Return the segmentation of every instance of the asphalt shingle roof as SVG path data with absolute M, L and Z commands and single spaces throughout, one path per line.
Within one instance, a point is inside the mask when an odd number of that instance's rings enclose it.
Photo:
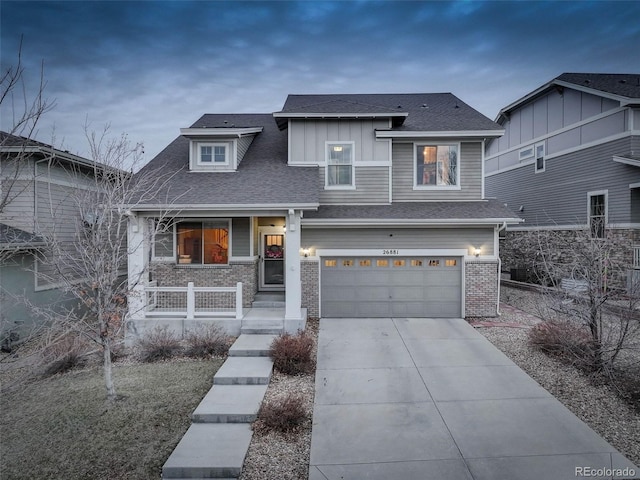
M 493 199 L 477 201 L 451 202 L 416 202 L 394 203 L 386 205 L 323 205 L 316 211 L 305 212 L 304 219 L 335 219 L 346 220 L 350 219 L 359 220 L 374 219 L 397 220 L 481 220 L 496 219 L 505 220 L 509 219 L 514 220 L 519 217 L 502 203 Z
M 236 172 L 204 172 L 192 173 L 188 171 L 189 157 L 189 139 L 180 135 L 135 176 L 139 178 L 150 172 L 156 175 L 168 174 L 173 176 L 167 181 L 167 187 L 158 191 L 154 199 L 142 201 L 151 204 L 207 205 L 236 205 L 243 204 L 262 205 L 297 204 L 306 203 L 317 204 L 319 200 L 319 176 L 316 169 L 287 166 L 287 132 L 279 130 L 271 114 L 205 114 L 191 128 L 206 127 L 212 128 L 233 127 L 264 127 L 263 131 L 256 136 Z
M 618 95 L 634 99 L 640 99 L 640 74 L 613 74 L 591 73 L 563 73 L 555 79 L 562 81 L 612 94 Z
M 286 113 L 364 113 L 405 112 L 409 115 L 402 124 L 392 130 L 407 131 L 435 131 L 502 130 L 501 126 L 497 124 L 450 93 L 419 93 L 415 94 L 341 94 L 319 95 L 289 95 L 281 112 Z M 346 111 L 326 111 L 328 104 L 334 108 L 339 105 Z M 375 108 L 381 109 L 375 112 Z
M 30 233 L 20 229 L 12 227 L 8 225 L 0 223 L 0 249 L 10 249 L 27 248 L 44 245 L 44 240 L 36 234 Z

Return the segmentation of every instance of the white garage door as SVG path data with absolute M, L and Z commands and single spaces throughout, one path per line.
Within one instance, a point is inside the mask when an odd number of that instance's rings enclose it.
M 458 257 L 321 257 L 321 317 L 438 317 L 453 318 L 461 316 L 462 294 L 462 258 Z

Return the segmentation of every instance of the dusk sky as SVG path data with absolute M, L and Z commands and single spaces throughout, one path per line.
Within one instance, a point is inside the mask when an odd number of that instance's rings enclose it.
M 36 139 L 50 143 L 55 125 L 55 146 L 86 157 L 89 149 L 82 130 L 86 118 L 95 131 L 110 123 L 112 135 L 127 133 L 131 141 L 144 143 L 147 162 L 204 113 L 278 112 L 289 93 L 388 93 L 451 92 L 493 120 L 500 109 L 564 72 L 640 73 L 640 1 L 573 2 L 410 2 L 390 1 L 292 2 L 122 1 L 0 1 L 0 48 L 2 71 L 15 63 L 21 36 L 27 91 L 32 93 L 39 79 L 40 65 L 44 60 L 45 96 L 56 105 L 41 121 Z M 11 128 L 11 100 L 2 103 L 1 130 Z

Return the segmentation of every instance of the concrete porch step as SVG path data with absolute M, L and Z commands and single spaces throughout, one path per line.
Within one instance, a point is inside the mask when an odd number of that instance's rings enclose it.
M 191 425 L 162 468 L 163 479 L 221 479 L 236 478 L 240 475 L 245 456 L 253 433 L 249 424 L 211 424 L 197 423 Z
M 278 336 L 274 334 L 246 334 L 246 333 L 239 336 L 229 350 L 228 355 L 232 357 L 254 357 L 259 356 L 268 357 L 272 341 Z
M 214 376 L 213 385 L 267 385 L 271 375 L 273 365 L 273 361 L 267 357 L 228 357 L 227 359 Z
M 198 423 L 250 423 L 255 420 L 265 394 L 267 389 L 267 385 L 214 385 L 192 414 L 192 421 Z

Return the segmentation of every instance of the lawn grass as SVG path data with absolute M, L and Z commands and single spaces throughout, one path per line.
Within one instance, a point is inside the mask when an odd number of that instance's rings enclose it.
M 114 365 L 114 376 L 117 392 L 122 398 L 112 404 L 106 403 L 102 372 L 98 367 L 76 371 L 30 383 L 20 390 L 2 393 L 0 413 L 0 476 L 3 480 L 16 479 L 159 479 L 162 466 L 190 424 L 190 415 L 212 385 L 213 376 L 222 363 L 223 359 L 197 360 L 181 359 L 158 363 Z

